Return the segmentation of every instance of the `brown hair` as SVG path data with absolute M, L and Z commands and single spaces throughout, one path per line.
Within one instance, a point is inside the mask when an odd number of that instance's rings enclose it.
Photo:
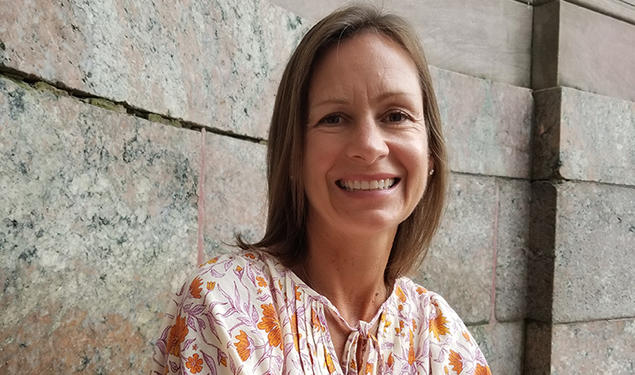
M 393 40 L 407 51 L 416 66 L 422 91 L 425 121 L 427 129 L 430 154 L 435 172 L 428 180 L 428 185 L 422 198 L 408 218 L 399 225 L 385 272 L 385 279 L 390 282 L 417 266 L 425 256 L 433 235 L 438 227 L 443 209 L 447 180 L 446 154 L 439 113 L 425 56 L 415 33 L 405 20 L 395 15 L 383 13 L 376 8 L 365 5 L 354 5 L 337 10 L 320 21 L 305 35 L 288 62 L 278 89 L 269 132 L 267 162 L 268 190 L 268 213 L 266 231 L 261 241 L 252 244 L 247 243 L 237 236 L 237 245 L 244 249 L 261 249 L 276 255 L 286 266 L 291 267 L 304 261 L 306 256 L 306 228 L 307 204 L 302 177 L 302 169 L 305 126 L 308 114 L 307 103 L 309 86 L 314 67 L 326 51 L 338 43 L 364 31 L 376 32 Z

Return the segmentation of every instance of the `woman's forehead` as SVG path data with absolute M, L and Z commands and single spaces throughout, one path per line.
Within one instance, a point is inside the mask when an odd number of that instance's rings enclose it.
M 316 66 L 311 78 L 309 93 L 309 102 L 315 104 L 327 101 L 334 102 L 345 102 L 353 100 L 359 95 L 364 95 L 367 99 L 379 101 L 391 96 L 411 96 L 420 97 L 420 86 L 416 66 L 407 51 L 398 44 L 384 35 L 372 32 L 364 32 L 343 41 L 334 46 L 325 53 Z

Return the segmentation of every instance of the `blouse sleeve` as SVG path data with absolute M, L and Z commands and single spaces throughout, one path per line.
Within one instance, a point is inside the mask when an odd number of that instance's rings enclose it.
M 479 347 L 463 322 L 443 298 L 435 294 L 431 299 L 430 304 L 429 334 L 430 342 L 430 366 L 432 375 L 492 375 L 489 367 Z
M 153 360 L 153 369 L 150 375 L 163 374 L 234 374 L 236 359 L 240 357 L 232 345 L 227 345 L 231 340 L 226 331 L 209 308 L 201 294 L 203 289 L 210 289 L 213 284 L 202 286 L 202 279 L 198 276 L 189 282 L 184 284 L 171 303 L 171 307 L 163 326 L 163 331 L 155 346 Z
M 225 256 L 210 260 L 207 265 L 200 268 L 197 274 L 184 285 L 173 300 L 164 328 L 155 348 L 152 375 L 161 374 L 263 374 L 278 363 L 282 354 L 280 348 L 266 345 L 267 339 L 280 333 L 276 316 L 271 304 L 271 297 L 264 288 L 260 288 L 259 284 L 267 284 L 259 271 L 259 265 L 251 261 L 252 253 L 245 256 Z

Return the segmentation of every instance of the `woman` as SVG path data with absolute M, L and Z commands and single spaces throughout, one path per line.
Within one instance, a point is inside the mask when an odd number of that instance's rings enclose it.
M 361 5 L 338 10 L 315 25 L 303 39 L 287 65 L 276 98 L 269 137 L 268 162 L 269 208 L 266 233 L 261 241 L 251 245 L 238 238 L 242 253 L 214 258 L 200 268 L 195 277 L 178 292 L 171 319 L 158 342 L 155 357 L 158 373 L 247 374 L 490 374 L 486 361 L 462 322 L 442 298 L 402 276 L 421 260 L 439 223 L 444 199 L 447 168 L 439 115 L 425 58 L 413 32 L 402 19 Z

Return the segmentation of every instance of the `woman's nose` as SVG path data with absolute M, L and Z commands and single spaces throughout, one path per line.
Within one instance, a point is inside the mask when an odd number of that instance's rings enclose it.
M 384 157 L 388 154 L 389 150 L 384 134 L 379 124 L 373 119 L 367 119 L 357 124 L 353 127 L 348 144 L 347 153 L 348 157 L 358 161 L 363 162 L 369 165 Z

